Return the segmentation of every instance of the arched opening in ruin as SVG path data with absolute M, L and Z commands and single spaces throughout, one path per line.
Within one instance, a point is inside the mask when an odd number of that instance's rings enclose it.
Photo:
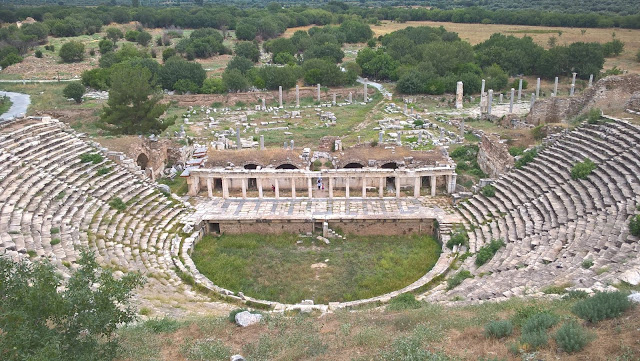
M 356 162 L 352 162 L 347 164 L 342 168 L 347 169 L 356 169 L 363 168 L 364 166 L 363 164 Z
M 276 169 L 298 169 L 298 167 L 292 164 L 288 163 L 284 163 L 276 167 Z
M 397 169 L 398 167 L 397 163 L 395 162 L 389 162 L 384 164 L 379 168 L 388 169 Z
M 257 190 L 257 182 L 256 178 L 249 178 L 247 184 L 247 188 L 250 190 Z M 244 165 L 244 169 L 251 170 L 256 170 L 259 166 L 259 165 L 251 163 L 249 163 Z
M 143 170 L 145 170 L 147 167 L 149 160 L 148 156 L 146 154 L 142 153 L 137 157 L 136 164 Z

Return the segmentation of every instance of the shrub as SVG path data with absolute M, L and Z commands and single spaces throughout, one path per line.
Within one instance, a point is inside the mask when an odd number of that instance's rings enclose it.
M 531 149 L 531 150 L 524 152 L 520 158 L 515 162 L 514 167 L 518 169 L 522 168 L 523 167 L 527 164 L 534 160 L 537 154 L 537 149 Z
M 473 275 L 467 270 L 461 270 L 453 276 L 448 279 L 447 282 L 447 289 L 450 290 L 454 288 L 460 284 L 466 279 L 469 278 L 473 278 Z
M 589 335 L 581 325 L 574 321 L 570 321 L 561 326 L 554 335 L 554 338 L 559 347 L 565 352 L 570 353 L 582 350 L 590 341 Z
M 539 141 L 546 137 L 547 133 L 546 134 L 546 129 L 544 125 L 540 125 L 538 126 L 537 126 L 531 130 L 532 137 L 537 141 Z
M 166 317 L 161 319 L 151 319 L 145 322 L 144 327 L 150 330 L 154 333 L 168 333 L 176 331 L 179 327 L 179 323 L 176 321 Z
M 103 157 L 99 154 L 95 153 L 84 153 L 80 155 L 80 158 L 81 162 L 85 163 L 92 162 L 93 164 L 97 164 L 103 161 Z
M 95 56 L 95 54 L 96 54 L 94 49 L 92 49 L 89 51 L 89 55 L 91 56 Z
M 75 41 L 70 41 L 64 44 L 63 44 L 59 51 L 59 55 L 63 62 L 67 63 L 78 62 L 83 60 L 84 56 L 84 46 L 81 42 Z
M 583 162 L 579 162 L 574 165 L 571 170 L 571 177 L 573 180 L 582 179 L 586 179 L 592 172 L 597 166 L 590 159 L 586 158 Z
M 246 311 L 248 310 L 241 308 L 237 309 L 231 310 L 228 316 L 228 321 L 235 324 L 235 315 L 241 312 Z
M 61 243 L 61 239 L 59 238 L 55 238 L 50 241 L 50 245 L 52 245 L 53 246 L 58 244 Z
M 622 292 L 600 292 L 589 298 L 577 302 L 572 309 L 572 312 L 583 319 L 593 323 L 606 319 L 618 317 L 631 306 L 631 301 Z
M 584 259 L 581 264 L 582 268 L 587 269 L 591 268 L 592 267 L 594 263 L 592 259 Z
M 38 49 L 38 50 L 35 51 L 35 54 L 36 58 L 42 58 L 43 56 L 43 55 L 42 51 Z
M 629 222 L 629 229 L 631 234 L 636 237 L 640 236 L 640 215 L 636 215 L 632 216 Z
M 481 193 L 486 197 L 493 197 L 495 196 L 495 192 L 496 190 L 494 186 L 490 185 L 486 185 L 486 186 L 482 188 Z
M 140 45 L 144 47 L 146 47 L 149 43 L 151 41 L 152 37 L 149 33 L 145 31 L 142 31 L 137 34 L 135 41 Z
M 60 231 L 60 229 L 56 227 L 55 228 L 51 228 L 50 231 L 51 234 L 58 234 Z
M 522 333 L 534 333 L 540 331 L 544 331 L 554 326 L 558 321 L 558 317 L 550 312 L 540 312 L 533 315 L 526 320 L 522 326 Z
M 420 119 L 418 119 L 413 122 L 413 123 L 416 127 L 420 127 L 424 125 L 424 121 Z
M 370 142 L 370 146 L 372 147 L 376 147 L 378 144 L 378 140 L 374 140 Z
M 81 103 L 85 90 L 85 88 L 81 83 L 77 82 L 72 82 L 67 85 L 63 90 L 63 94 L 66 98 L 70 98 L 74 99 L 77 103 Z
M 482 247 L 478 250 L 475 262 L 476 266 L 481 266 L 491 259 L 499 249 L 503 247 L 506 244 L 500 239 L 498 240 L 492 240 L 489 244 Z
M 508 151 L 510 155 L 511 155 L 514 157 L 521 155 L 524 153 L 525 148 L 521 146 L 511 146 L 513 147 L 509 147 Z
M 511 319 L 515 326 L 521 327 L 529 318 L 536 314 L 548 312 L 548 311 L 539 305 L 535 304 L 534 305 L 530 305 L 517 307 L 514 314 Z
M 404 293 L 392 299 L 391 300 L 386 308 L 388 310 L 398 310 L 415 309 L 420 308 L 422 303 L 415 299 L 414 295 L 410 293 Z
M 531 350 L 535 350 L 539 348 L 547 345 L 548 341 L 548 336 L 546 330 L 541 330 L 537 331 L 525 333 L 521 334 L 520 342 L 524 349 Z
M 120 212 L 125 210 L 127 206 L 119 197 L 115 197 L 109 201 L 109 206 L 114 209 L 115 209 Z
M 571 290 L 573 291 L 568 291 L 563 297 L 563 299 L 569 300 L 580 299 L 584 299 L 590 296 L 587 292 L 580 290 Z
M 455 245 L 464 245 L 468 244 L 469 238 L 467 233 L 464 229 L 460 229 L 455 232 L 456 233 L 451 234 L 451 238 L 450 238 L 446 245 L 449 249 L 453 249 Z
M 511 88 L 513 88 L 517 91 L 519 88 L 519 79 L 517 79 L 513 81 L 511 85 Z M 528 81 L 523 79 L 523 82 L 522 89 L 527 89 L 528 85 Z
M 596 108 L 592 108 L 589 112 L 587 116 L 587 122 L 590 124 L 597 124 L 600 122 L 601 116 L 602 114 L 600 109 Z
M 513 329 L 513 323 L 509 320 L 499 320 L 495 321 L 492 321 L 485 325 L 485 336 L 495 338 L 501 338 L 512 335 Z
M 111 172 L 112 169 L 109 167 L 102 167 L 97 171 L 97 175 L 105 175 Z

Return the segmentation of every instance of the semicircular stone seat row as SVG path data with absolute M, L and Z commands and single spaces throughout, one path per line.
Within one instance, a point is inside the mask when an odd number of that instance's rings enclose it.
M 191 290 L 176 274 L 170 252 L 172 241 L 180 235 L 179 218 L 189 211 L 182 202 L 160 193 L 153 184 L 136 173 L 105 158 L 100 163 L 82 162 L 80 156 L 85 153 L 102 153 L 99 147 L 80 138 L 75 132 L 56 120 L 27 121 L 17 130 L 12 128 L 0 129 L 0 255 L 5 254 L 15 259 L 23 257 L 34 259 L 47 258 L 66 275 L 75 267 L 74 262 L 83 248 L 93 251 L 100 263 L 116 272 L 137 271 L 146 276 L 147 284 L 139 293 L 141 304 L 160 310 L 178 308 L 186 301 L 202 301 L 206 299 Z M 126 203 L 126 209 L 120 212 L 109 205 L 117 197 Z
M 465 220 L 470 240 L 469 248 L 473 254 L 492 240 L 502 239 L 506 244 L 490 261 L 479 267 L 475 267 L 475 257 L 468 257 L 461 268 L 470 270 L 474 276 L 448 292 L 442 285 L 427 295 L 427 299 L 444 301 L 459 296 L 469 301 L 497 299 L 537 292 L 550 285 L 571 284 L 576 287 L 590 287 L 599 282 L 604 285 L 617 283 L 622 275 L 630 270 L 640 270 L 640 244 L 637 237 L 630 235 L 628 226 L 630 218 L 637 213 L 640 202 L 640 127 L 624 121 L 615 121 L 597 125 L 584 125 L 566 134 L 539 152 L 534 161 L 521 169 L 515 169 L 501 177 L 494 184 L 496 191 L 493 197 L 477 195 L 459 204 L 458 209 Z M 586 179 L 573 180 L 570 175 L 572 167 L 587 157 L 598 166 Z M 583 267 L 583 260 L 593 260 L 593 267 Z

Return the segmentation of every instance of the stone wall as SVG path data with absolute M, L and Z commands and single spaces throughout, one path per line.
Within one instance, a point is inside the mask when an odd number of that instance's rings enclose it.
M 606 113 L 613 110 L 623 110 L 631 98 L 635 93 L 640 92 L 640 75 L 628 75 L 624 76 L 610 76 L 599 80 L 592 87 L 585 90 L 580 96 L 568 97 L 556 97 L 537 100 L 526 119 L 529 124 L 537 125 L 545 123 L 561 123 L 566 122 L 577 115 L 587 111 L 592 108 L 599 108 Z
M 514 158 L 509 153 L 506 144 L 502 143 L 499 137 L 494 135 L 487 135 L 483 134 L 481 142 L 480 141 L 477 160 L 481 169 L 492 178 L 496 177 L 512 168 L 514 164 Z
M 328 221 L 329 228 L 342 231 L 347 235 L 354 234 L 367 236 L 372 235 L 390 236 L 397 235 L 420 234 L 433 234 L 433 219 L 424 218 L 426 219 L 413 219 L 409 220 L 397 219 L 380 219 L 332 220 Z M 235 221 L 209 222 L 208 232 L 212 232 L 213 228 L 212 224 L 218 224 L 220 228 L 220 233 L 233 234 L 258 233 L 263 234 L 298 233 L 304 234 L 308 232 L 313 232 L 314 224 L 314 220 L 258 220 L 256 221 Z M 317 220 L 317 222 L 322 222 L 322 220 Z

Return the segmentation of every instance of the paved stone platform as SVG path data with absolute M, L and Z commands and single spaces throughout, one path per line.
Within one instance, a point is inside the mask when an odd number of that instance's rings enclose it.
M 452 210 L 447 201 L 441 198 L 426 197 L 418 198 L 386 198 L 312 199 L 300 198 L 274 199 L 208 198 L 197 198 L 195 207 L 196 211 L 188 216 L 185 221 L 193 224 L 205 220 L 236 220 L 267 219 L 316 219 L 321 220 L 344 219 L 405 219 L 428 218 L 446 219 L 459 217 Z

